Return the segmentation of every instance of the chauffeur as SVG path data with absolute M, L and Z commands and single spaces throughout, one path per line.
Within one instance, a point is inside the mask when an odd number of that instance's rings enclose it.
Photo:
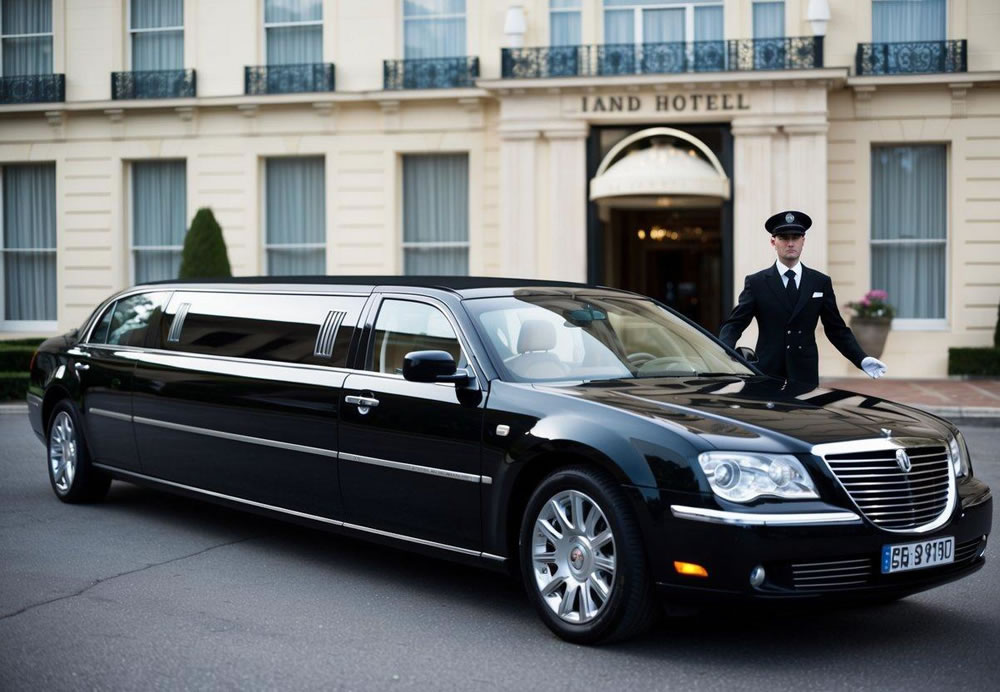
M 783 211 L 767 219 L 765 226 L 777 255 L 775 264 L 745 278 L 745 285 L 733 310 L 721 327 L 720 339 L 733 348 L 753 317 L 757 319 L 759 333 L 756 350 L 758 365 L 766 374 L 813 386 L 818 385 L 818 353 L 815 338 L 816 321 L 822 320 L 826 337 L 848 360 L 874 378 L 882 376 L 887 370 L 886 365 L 874 357 L 867 356 L 840 315 L 830 277 L 801 264 L 800 259 L 806 233 L 812 222 L 809 216 L 799 211 Z

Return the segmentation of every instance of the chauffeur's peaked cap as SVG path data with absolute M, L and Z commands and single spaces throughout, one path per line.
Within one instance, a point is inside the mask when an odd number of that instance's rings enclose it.
M 790 210 L 780 212 L 767 219 L 765 223 L 765 228 L 771 235 L 784 234 L 797 234 L 804 235 L 811 226 L 812 222 L 811 218 L 806 214 L 799 211 Z

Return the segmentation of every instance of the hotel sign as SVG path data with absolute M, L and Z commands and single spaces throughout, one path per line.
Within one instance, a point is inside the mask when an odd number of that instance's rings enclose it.
M 578 113 L 588 115 L 605 115 L 619 113 L 647 114 L 651 113 L 694 114 L 746 111 L 750 109 L 750 100 L 748 94 L 741 92 L 692 92 L 688 93 L 670 93 L 650 95 L 616 95 L 612 94 L 592 95 L 585 95 L 578 97 Z

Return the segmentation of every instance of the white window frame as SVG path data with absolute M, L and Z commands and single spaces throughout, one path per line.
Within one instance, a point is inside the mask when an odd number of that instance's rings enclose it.
M 323 42 L 323 32 L 322 28 L 324 21 L 324 17 L 323 7 L 325 3 L 321 3 L 321 18 L 318 20 L 308 20 L 284 22 L 270 22 L 266 21 L 267 0 L 263 0 L 260 4 L 260 18 L 263 29 L 261 37 L 261 53 L 264 57 L 264 65 L 271 66 L 270 57 L 268 54 L 268 29 L 273 28 L 300 27 L 319 26 L 321 35 L 321 64 L 325 57 Z
M 125 0 L 126 8 L 126 25 L 128 28 L 128 39 L 126 47 L 126 60 L 131 69 L 133 66 L 133 49 L 134 35 L 142 33 L 148 33 L 172 31 L 181 31 L 182 45 L 184 41 L 184 23 L 179 26 L 136 29 L 132 26 L 131 8 L 132 0 Z M 182 46 L 182 70 L 185 63 L 183 54 L 184 52 Z M 182 3 L 182 21 L 183 17 L 183 1 Z
M 904 146 L 910 147 L 929 146 L 943 146 L 945 151 L 945 189 L 946 203 L 945 236 L 943 240 L 931 239 L 873 239 L 873 229 L 869 223 L 869 264 L 868 275 L 870 284 L 872 274 L 871 261 L 871 248 L 876 245 L 903 245 L 908 244 L 921 245 L 944 244 L 944 316 L 940 318 L 893 318 L 890 329 L 898 331 L 949 331 L 951 288 L 951 173 L 952 167 L 951 160 L 952 148 L 949 142 L 931 141 L 911 141 L 909 142 L 870 142 L 870 149 L 885 147 Z M 869 219 L 874 200 L 871 194 L 871 170 L 869 170 Z M 871 154 L 869 154 L 869 166 L 871 166 Z
M 129 275 L 129 286 L 136 285 L 135 268 L 136 270 L 135 254 L 136 250 L 172 250 L 183 251 L 183 244 L 175 246 L 138 246 L 134 244 L 135 239 L 134 214 L 134 193 L 133 168 L 136 163 L 163 163 L 180 161 L 185 164 L 185 187 L 188 187 L 187 164 L 187 158 L 156 158 L 152 159 L 135 159 L 127 161 L 126 192 L 126 215 Z M 188 218 L 188 209 L 184 209 L 185 218 Z M 186 194 L 186 198 L 190 199 L 190 196 Z
M 400 36 L 401 47 L 399 53 L 406 60 L 406 30 L 407 22 L 434 21 L 445 19 L 463 19 L 465 24 L 466 38 L 465 52 L 468 56 L 468 0 L 465 0 L 465 12 L 461 13 L 444 13 L 436 15 L 424 15 L 413 17 L 407 17 L 405 9 L 405 0 L 399 0 L 400 5 L 400 14 L 402 18 L 402 32 Z M 432 59 L 446 56 L 431 56 L 426 59 Z
M 575 7 L 566 7 L 554 8 L 549 5 L 549 45 L 552 47 L 567 48 L 572 46 L 568 45 L 555 46 L 552 43 L 552 19 L 553 15 L 566 14 L 579 14 L 581 18 L 581 28 L 580 45 L 582 45 L 583 38 L 582 33 L 582 4 L 583 0 L 576 0 L 577 3 Z
M 1 162 L 0 167 L 0 330 L 16 332 L 49 332 L 56 331 L 58 326 L 58 298 L 59 294 L 58 275 L 58 263 L 57 267 L 57 280 L 55 288 L 56 294 L 57 320 L 7 320 L 5 315 L 6 297 L 5 282 L 6 252 L 28 252 L 51 253 L 58 258 L 57 247 L 49 248 L 37 248 L 17 250 L 7 250 L 4 240 L 5 236 L 4 230 L 5 218 L 3 212 L 4 205 L 3 190 L 3 176 L 4 168 L 9 165 L 15 165 L 19 162 Z M 33 163 L 47 163 L 45 162 L 29 162 Z
M 38 33 L 24 34 L 8 34 L 4 32 L 2 21 L 2 11 L 0 11 L 0 76 L 6 76 L 3 63 L 3 42 L 8 39 L 29 38 L 37 38 L 48 37 L 50 41 L 50 48 L 53 52 L 53 71 L 55 67 L 54 54 L 54 31 Z M 55 18 L 53 15 L 53 28 L 54 30 Z M 53 0 L 49 0 L 50 6 Z M 52 74 L 55 72 L 45 73 L 46 74 Z
M 702 0 L 683 3 L 679 3 L 656 5 L 623 5 L 609 6 L 602 4 L 602 24 L 607 11 L 622 11 L 633 10 L 633 44 L 638 45 L 645 43 L 643 36 L 643 10 L 685 9 L 685 34 L 684 43 L 694 42 L 695 24 L 695 7 L 712 7 L 716 6 L 724 9 L 724 0 Z M 724 37 L 717 40 L 724 40 Z
M 308 159 L 319 158 L 323 161 L 324 189 L 326 189 L 328 176 L 327 165 L 327 156 L 321 152 L 314 153 L 290 156 L 284 155 L 266 155 L 260 157 L 259 169 L 261 181 L 259 188 L 260 210 L 260 244 L 261 250 L 260 265 L 262 269 L 262 276 L 271 276 L 268 264 L 268 250 L 273 249 L 321 249 L 324 253 L 325 274 L 329 275 L 329 259 L 326 255 L 328 242 L 316 243 L 267 243 L 267 161 L 271 159 Z M 327 218 L 324 216 L 324 238 L 328 238 Z

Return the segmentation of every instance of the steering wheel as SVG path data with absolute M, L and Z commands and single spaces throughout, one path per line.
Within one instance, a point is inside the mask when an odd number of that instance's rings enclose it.
M 627 359 L 630 364 L 637 367 L 640 367 L 646 363 L 655 359 L 656 358 L 653 354 L 646 352 L 636 352 L 627 355 Z
M 678 360 L 678 356 L 666 356 L 664 357 L 654 358 L 641 365 L 638 372 L 641 374 L 649 374 L 655 372 L 665 373 L 680 372 L 690 373 L 692 370 L 690 366 Z

